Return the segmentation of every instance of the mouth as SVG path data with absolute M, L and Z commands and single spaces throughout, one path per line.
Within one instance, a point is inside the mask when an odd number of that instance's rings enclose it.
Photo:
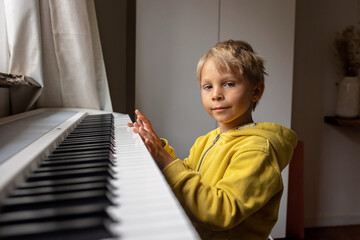
M 216 107 L 211 109 L 213 110 L 211 111 L 220 112 L 225 111 L 225 110 L 229 108 L 230 107 Z

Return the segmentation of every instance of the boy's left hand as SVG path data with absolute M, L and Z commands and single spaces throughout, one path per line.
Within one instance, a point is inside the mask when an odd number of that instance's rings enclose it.
M 174 160 L 170 154 L 165 150 L 162 142 L 153 129 L 150 121 L 138 110 L 135 111 L 138 120 L 134 123 L 128 123 L 127 125 L 130 127 L 134 127 L 133 131 L 139 134 L 152 156 L 161 170 Z
M 175 160 L 173 158 L 163 147 L 155 138 L 153 134 L 149 133 L 143 126 L 140 126 L 139 130 L 139 134 L 143 140 L 150 153 L 154 159 L 160 169 L 161 170 L 171 163 L 171 162 Z
M 137 118 L 135 122 L 133 123 L 128 123 L 127 125 L 130 127 L 134 127 L 133 131 L 136 133 L 139 133 L 139 129 L 141 126 L 145 128 L 146 131 L 153 135 L 153 136 L 158 143 L 163 147 L 164 147 L 162 142 L 153 129 L 150 121 L 145 115 L 138 110 L 135 110 L 135 113 Z

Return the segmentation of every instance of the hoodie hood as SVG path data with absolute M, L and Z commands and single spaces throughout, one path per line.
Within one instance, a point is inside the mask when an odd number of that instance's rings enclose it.
M 221 135 L 228 137 L 233 138 L 244 136 L 259 136 L 267 139 L 270 143 L 274 150 L 277 157 L 280 170 L 283 170 L 289 163 L 292 157 L 293 151 L 297 144 L 298 140 L 296 133 L 290 129 L 283 126 L 279 124 L 267 122 L 262 122 L 260 123 L 254 123 L 245 125 L 229 131 Z

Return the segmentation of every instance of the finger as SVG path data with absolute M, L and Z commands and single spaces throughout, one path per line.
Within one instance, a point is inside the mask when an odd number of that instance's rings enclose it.
M 144 114 L 137 109 L 136 108 L 135 113 L 137 117 L 137 119 L 140 119 L 145 117 Z
M 139 133 L 143 138 L 148 140 L 152 142 L 153 145 L 155 145 L 157 141 L 156 137 L 150 132 L 147 131 L 144 127 L 140 127 L 139 131 L 141 132 Z
M 134 123 L 128 122 L 127 125 L 129 127 L 134 127 Z
M 150 121 L 138 110 L 136 110 L 137 118 L 137 120 L 136 120 L 139 125 L 144 125 L 145 127 L 144 123 L 146 122 L 146 123 Z
M 136 122 L 132 125 L 134 126 L 133 131 L 135 133 L 139 133 L 139 126 Z
M 137 118 L 137 119 L 136 123 L 140 126 L 144 125 L 143 124 L 141 120 L 139 119 L 141 118 Z
M 145 140 L 144 142 L 147 148 L 154 159 L 157 158 L 158 152 L 159 151 L 158 146 L 153 136 L 152 135 L 148 135 L 151 137 L 146 139 Z
M 152 129 L 150 120 L 140 111 L 138 110 L 136 110 L 136 112 L 138 119 L 139 120 L 141 121 L 143 125 L 149 129 Z
M 141 111 L 138 109 L 136 109 L 135 112 L 136 115 L 143 115 Z
M 152 134 L 155 140 L 162 146 L 162 143 L 160 139 L 153 129 L 150 121 L 140 110 L 136 109 L 135 113 L 137 114 L 137 121 L 140 126 L 144 126 L 147 131 L 151 134 Z
M 145 139 L 147 139 L 152 140 L 153 138 L 152 134 L 151 134 L 142 126 L 140 126 L 139 129 L 139 134 Z
M 134 125 L 133 132 L 139 135 L 143 142 L 145 143 L 146 139 L 148 138 L 146 138 L 147 136 L 145 132 L 144 134 L 144 130 L 141 134 L 140 126 L 136 123 L 134 123 Z

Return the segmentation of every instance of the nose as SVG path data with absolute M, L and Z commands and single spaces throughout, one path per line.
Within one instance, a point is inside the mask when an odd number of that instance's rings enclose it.
M 220 101 L 224 99 L 223 92 L 222 94 L 221 88 L 217 87 L 215 87 L 213 88 L 212 101 Z

